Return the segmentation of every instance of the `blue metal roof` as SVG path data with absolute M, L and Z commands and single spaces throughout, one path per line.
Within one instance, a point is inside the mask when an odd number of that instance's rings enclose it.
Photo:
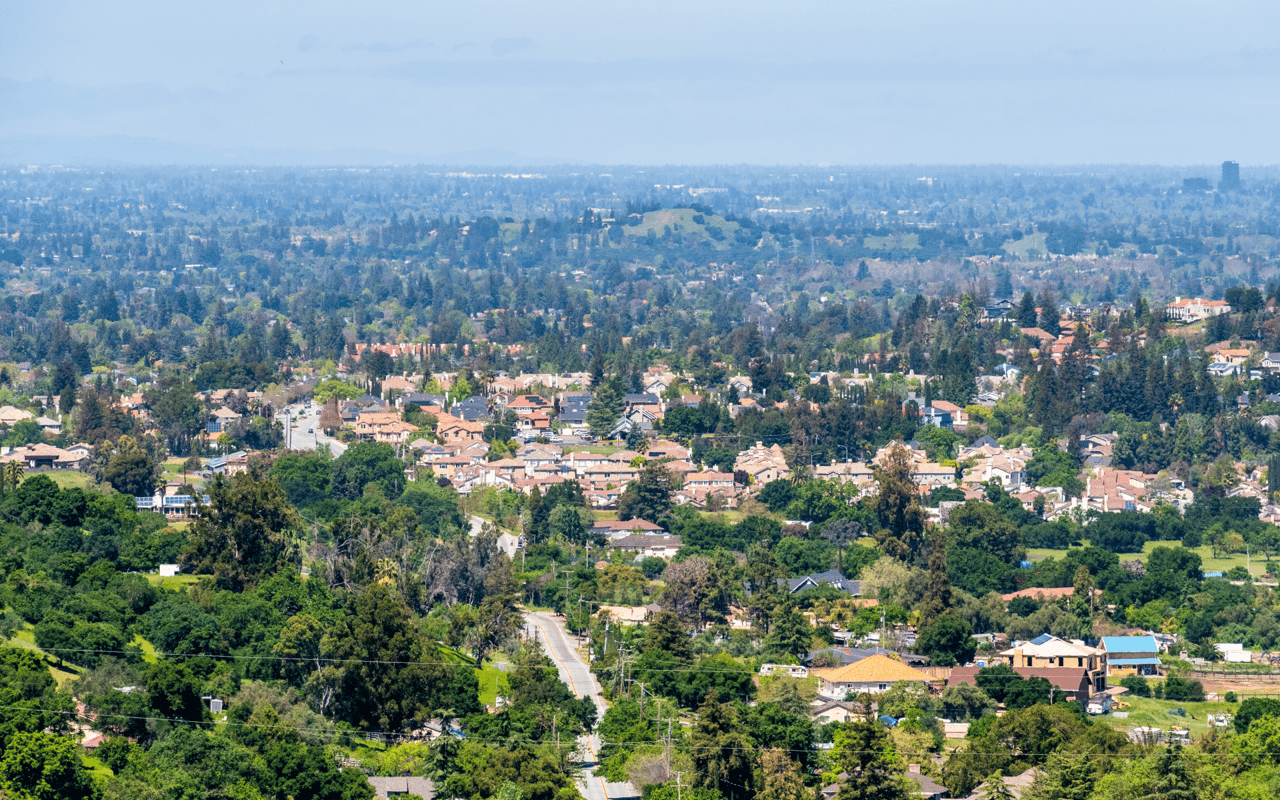
M 1158 652 L 1159 648 L 1154 637 L 1149 635 L 1141 636 L 1102 636 L 1102 648 L 1109 652 Z

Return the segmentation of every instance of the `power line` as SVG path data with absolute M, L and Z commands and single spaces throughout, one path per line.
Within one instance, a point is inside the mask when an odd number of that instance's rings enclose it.
M 333 665 L 338 664 L 354 664 L 450 666 L 471 669 L 483 669 L 481 665 L 442 660 L 408 660 L 293 656 L 233 654 L 183 653 L 157 651 L 155 655 L 166 658 L 207 658 L 219 661 L 276 661 L 293 663 Z M 747 670 L 688 667 L 640 667 L 644 672 L 663 673 L 738 674 L 753 677 L 759 673 Z M 127 656 L 136 655 L 139 651 L 81 648 L 30 648 L 13 645 L 8 646 L 41 654 L 71 653 Z M 989 675 L 988 680 L 1027 680 L 1023 676 L 1015 674 L 1010 676 L 1002 675 Z M 839 667 L 809 669 L 841 669 Z M 989 666 L 1007 666 L 999 663 Z M 945 680 L 937 677 L 936 681 Z

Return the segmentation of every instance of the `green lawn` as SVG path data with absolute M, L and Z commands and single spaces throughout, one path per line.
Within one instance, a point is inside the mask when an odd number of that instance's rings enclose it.
M 1247 557 L 1246 553 L 1226 554 L 1215 558 L 1212 546 L 1207 545 L 1191 549 L 1201 557 L 1203 572 L 1226 572 L 1237 566 L 1247 567 L 1256 580 L 1262 575 L 1280 569 L 1280 563 L 1273 563 L 1270 567 L 1263 557 Z M 1173 547 L 1181 546 L 1177 541 L 1151 541 L 1146 543 L 1142 553 L 1118 554 L 1121 561 L 1137 559 L 1145 563 L 1153 549 L 1160 546 Z M 1030 548 L 1027 552 L 1029 561 L 1037 561 L 1046 558 L 1062 558 L 1068 551 L 1039 548 Z M 1081 543 L 1088 544 L 1087 539 Z
M 95 756 L 89 755 L 82 755 L 82 762 L 96 783 L 100 784 L 110 779 L 114 774 L 111 769 Z
M 918 249 L 918 234 L 913 233 L 905 234 L 892 234 L 884 236 L 868 236 L 864 238 L 864 246 L 869 249 L 900 250 Z
M 497 695 L 509 696 L 510 688 L 507 674 L 493 666 L 488 666 L 478 671 L 477 675 L 479 682 L 479 698 L 481 703 L 486 706 L 495 706 Z
M 661 237 L 666 226 L 670 226 L 673 232 L 686 236 L 709 237 L 706 232 L 707 227 L 715 227 L 725 234 L 727 242 L 714 242 L 719 247 L 726 247 L 740 226 L 735 222 L 729 222 L 717 215 L 703 215 L 704 223 L 700 225 L 692 219 L 699 212 L 686 208 L 684 209 L 668 209 L 648 212 L 644 214 L 642 223 L 635 226 L 628 226 L 625 220 L 621 222 L 624 235 L 630 237 L 645 237 L 651 232 L 656 236 Z
M 1003 245 L 1004 249 L 1012 254 L 1020 256 L 1025 256 L 1029 250 L 1035 249 L 1042 255 L 1046 253 L 1046 248 L 1045 241 L 1047 237 L 1047 233 L 1032 233 L 1019 240 L 1012 242 L 1008 242 Z
M 185 586 L 189 586 L 198 582 L 202 576 L 181 574 L 170 577 L 163 577 L 157 574 L 147 574 L 145 577 L 152 586 L 176 591 Z
M 38 473 L 47 476 L 58 485 L 60 489 L 73 488 L 88 489 L 95 483 L 88 474 L 77 471 L 50 471 Z
M 147 640 L 140 635 L 135 635 L 134 639 L 129 643 L 134 646 L 138 646 L 142 650 L 143 656 L 143 660 L 151 664 L 159 663 L 154 646 Z
M 1143 726 L 1160 728 L 1167 731 L 1174 725 L 1180 725 L 1189 729 L 1195 737 L 1203 734 L 1209 729 L 1206 721 L 1208 714 L 1224 714 L 1233 715 L 1240 705 L 1221 702 L 1181 702 L 1140 698 L 1131 698 L 1125 695 L 1120 701 L 1131 703 L 1131 708 L 1121 710 L 1129 713 L 1128 718 L 1117 718 L 1112 714 L 1102 715 L 1095 718 L 1121 730 L 1126 730 Z M 1175 707 L 1182 707 L 1186 712 L 1186 717 L 1179 717 L 1168 712 Z
M 35 644 L 33 625 L 27 624 L 5 643 L 9 646 L 32 650 L 41 654 L 60 689 L 66 689 L 69 683 L 77 679 L 79 674 L 69 669 L 59 668 L 57 660 L 49 656 Z

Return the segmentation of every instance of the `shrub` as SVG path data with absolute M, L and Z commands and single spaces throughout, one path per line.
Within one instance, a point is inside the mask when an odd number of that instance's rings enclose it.
M 1127 675 L 1119 681 L 1119 685 L 1125 688 L 1133 695 L 1139 697 L 1150 697 L 1152 693 L 1151 687 L 1148 681 L 1144 677 L 1137 675 Z

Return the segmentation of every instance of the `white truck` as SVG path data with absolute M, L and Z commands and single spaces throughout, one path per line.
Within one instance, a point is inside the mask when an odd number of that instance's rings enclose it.
M 1103 693 L 1094 696 L 1089 699 L 1086 705 L 1086 710 L 1089 715 L 1102 715 L 1110 712 L 1112 707 L 1113 697 L 1109 694 Z

